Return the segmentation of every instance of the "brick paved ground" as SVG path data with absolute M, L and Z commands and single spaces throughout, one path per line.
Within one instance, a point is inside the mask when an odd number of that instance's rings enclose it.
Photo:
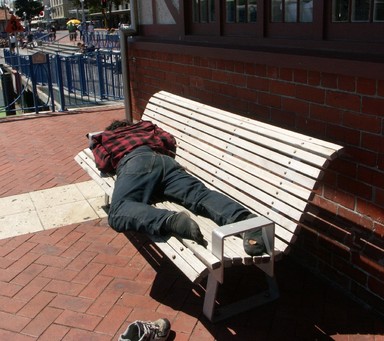
M 384 340 L 384 326 L 382 318 L 365 309 L 291 261 L 288 256 L 277 264 L 276 271 L 282 297 L 276 302 L 217 324 L 211 324 L 202 315 L 203 287 L 191 285 L 169 261 L 162 258 L 144 236 L 118 234 L 109 228 L 105 219 L 97 220 L 0 240 L 0 340 L 115 340 L 131 321 L 138 319 L 155 319 L 168 316 L 172 324 L 171 340 L 337 340 Z M 124 117 L 124 110 L 117 106 L 112 108 L 102 107 L 82 111 L 4 120 L 0 120 L 0 197 L 90 180 L 73 160 L 74 155 L 85 146 L 84 132 L 101 130 L 114 118 Z M 254 268 L 239 268 L 226 274 L 226 285 L 220 290 L 222 302 L 253 289 L 261 274 Z M 255 289 L 261 288 L 263 284 L 256 284 Z
M 85 133 L 91 131 L 101 131 L 112 119 L 123 118 L 125 111 L 121 105 L 113 106 L 99 107 L 92 109 L 62 113 L 43 114 L 11 118 L 0 120 L 0 197 L 9 196 L 47 188 L 70 184 L 90 179 L 73 159 L 76 152 L 86 147 Z

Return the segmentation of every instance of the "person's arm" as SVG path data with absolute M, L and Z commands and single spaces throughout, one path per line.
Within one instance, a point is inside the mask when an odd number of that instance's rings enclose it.
M 155 128 L 156 130 L 156 134 L 159 136 L 163 143 L 166 154 L 170 156 L 175 157 L 176 149 L 176 141 L 173 135 L 156 126 Z
M 111 156 L 107 150 L 105 148 L 102 143 L 102 134 L 100 134 L 92 136 L 92 140 L 91 149 L 95 158 L 95 163 L 97 167 L 101 172 L 114 174 L 115 170 L 112 165 L 111 160 Z

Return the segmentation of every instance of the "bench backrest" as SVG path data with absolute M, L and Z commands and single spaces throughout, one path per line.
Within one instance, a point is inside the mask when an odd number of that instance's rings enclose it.
M 330 160 L 336 157 L 342 147 L 334 144 L 234 114 L 162 91 L 150 98 L 142 117 L 143 120 L 150 120 L 174 135 L 178 145 L 176 159 L 191 173 L 203 180 L 209 187 L 227 194 L 257 214 L 265 216 L 275 222 L 276 226 L 275 248 L 281 252 L 286 252 L 290 243 L 294 241 L 297 228 L 310 199 L 315 185 L 322 175 Z

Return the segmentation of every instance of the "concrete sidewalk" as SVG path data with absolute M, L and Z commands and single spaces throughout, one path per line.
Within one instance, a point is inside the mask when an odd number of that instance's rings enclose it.
M 192 284 L 140 234 L 118 234 L 108 227 L 102 204 L 103 194 L 72 158 L 87 145 L 85 132 L 101 130 L 114 119 L 124 117 L 124 108 L 120 105 L 107 107 L 88 108 L 82 111 L 24 116 L 0 120 L 0 340 L 116 340 L 129 323 L 137 319 L 152 320 L 166 316 L 172 323 L 171 340 L 384 340 L 384 328 L 383 319 L 347 298 L 340 292 L 296 264 L 288 257 L 277 264 L 276 270 L 281 296 L 277 302 L 213 325 L 202 316 L 203 287 Z M 220 290 L 220 301 L 224 302 L 242 293 L 246 294 L 262 287 L 263 279 L 255 267 L 244 267 L 226 272 L 226 283 Z
M 0 237 L 1 239 L 62 226 L 106 217 L 106 213 L 102 207 L 104 203 L 104 196 L 102 191 L 98 185 L 93 181 L 80 182 L 82 183 L 73 184 L 1 198 L 0 199 Z

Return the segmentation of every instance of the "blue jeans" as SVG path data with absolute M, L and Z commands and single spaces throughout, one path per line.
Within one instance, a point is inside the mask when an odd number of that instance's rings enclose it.
M 242 219 L 250 213 L 246 208 L 221 193 L 208 189 L 200 180 L 189 174 L 171 157 L 154 152 L 147 146 L 143 146 L 134 150 L 123 158 L 120 162 L 117 169 L 117 178 L 108 216 L 108 222 L 117 232 L 124 232 L 130 230 L 144 232 L 151 234 L 159 234 L 161 227 L 167 218 L 175 212 L 151 206 L 155 197 L 159 197 L 163 199 L 178 203 L 195 213 L 208 217 L 219 225 L 229 224 Z

